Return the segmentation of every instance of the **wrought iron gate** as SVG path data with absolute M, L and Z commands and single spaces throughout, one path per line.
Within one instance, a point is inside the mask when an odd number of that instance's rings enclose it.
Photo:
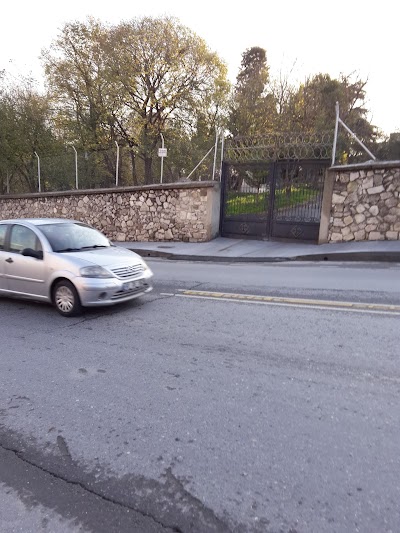
M 222 203 L 221 236 L 257 238 L 280 238 L 316 241 L 318 238 L 325 171 L 330 164 L 329 155 L 330 146 L 327 141 L 317 143 L 315 137 L 305 143 L 304 136 L 296 137 L 297 142 L 288 142 L 285 135 L 286 143 L 282 142 L 282 137 L 275 136 L 269 144 L 253 141 L 243 145 L 243 140 L 231 142 L 227 149 L 222 171 Z M 315 157 L 296 158 L 297 154 Z

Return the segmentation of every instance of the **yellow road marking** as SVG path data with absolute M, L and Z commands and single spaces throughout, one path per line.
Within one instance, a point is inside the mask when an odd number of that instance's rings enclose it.
M 317 307 L 320 308 L 330 308 L 381 312 L 400 313 L 400 306 L 396 305 L 380 304 L 365 303 L 310 299 L 283 297 L 266 296 L 217 292 L 189 290 L 181 290 L 179 295 L 191 297 L 206 298 L 254 302 L 278 304 L 288 305 Z

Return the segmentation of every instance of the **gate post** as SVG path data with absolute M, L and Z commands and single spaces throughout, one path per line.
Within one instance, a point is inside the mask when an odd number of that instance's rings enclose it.
M 220 205 L 219 228 L 219 235 L 222 235 L 222 230 L 224 215 L 225 208 L 226 186 L 226 177 L 228 165 L 225 161 L 221 161 L 220 187 Z
M 332 208 L 332 202 L 333 192 L 335 177 L 335 172 L 328 168 L 325 172 L 324 186 L 323 193 L 321 211 L 320 229 L 319 230 L 318 244 L 324 244 L 328 242 L 328 234 L 331 214 Z

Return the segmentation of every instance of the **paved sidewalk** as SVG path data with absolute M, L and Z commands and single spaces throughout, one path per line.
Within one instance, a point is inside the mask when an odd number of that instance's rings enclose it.
M 207 243 L 161 242 L 118 242 L 117 245 L 130 249 L 145 257 L 160 257 L 168 259 L 175 259 L 197 261 L 249 262 L 310 261 L 371 261 L 400 262 L 400 241 L 385 241 L 355 242 L 328 244 L 321 245 L 291 242 L 281 242 L 222 238 L 218 237 Z

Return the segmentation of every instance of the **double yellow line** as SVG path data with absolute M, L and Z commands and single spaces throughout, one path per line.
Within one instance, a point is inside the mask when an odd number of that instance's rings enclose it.
M 346 311 L 350 311 L 365 312 L 396 315 L 400 315 L 400 306 L 388 304 L 380 304 L 324 300 L 295 298 L 241 294 L 220 292 L 188 290 L 180 290 L 178 296 L 180 296 L 203 299 L 207 299 L 242 302 L 288 306 L 317 308 L 318 309 L 330 309 Z

